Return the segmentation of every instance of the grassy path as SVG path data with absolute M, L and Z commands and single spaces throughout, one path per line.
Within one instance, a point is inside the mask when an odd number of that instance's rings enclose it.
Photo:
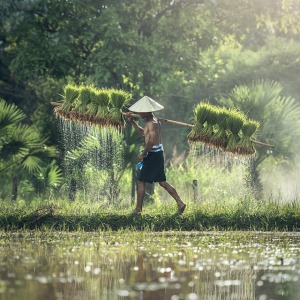
M 78 230 L 88 231 L 129 229 L 136 230 L 167 231 L 171 230 L 184 231 L 229 230 L 284 231 L 300 231 L 300 205 L 296 204 L 277 205 L 272 203 L 266 204 L 260 207 L 246 209 L 240 206 L 210 207 L 190 205 L 183 215 L 176 215 L 170 208 L 166 207 L 162 209 L 153 205 L 145 208 L 143 215 L 133 216 L 130 213 L 131 209 L 105 209 L 96 205 L 80 204 L 76 204 L 60 202 L 58 204 L 50 203 L 45 204 L 40 202 L 34 205 L 24 206 L 24 204 L 9 204 L 3 202 L 0 217 L 0 229 L 5 230 L 32 229 L 59 230 L 73 231 Z

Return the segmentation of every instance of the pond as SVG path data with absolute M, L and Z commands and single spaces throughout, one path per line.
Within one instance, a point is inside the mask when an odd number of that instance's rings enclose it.
M 0 243 L 0 299 L 32 299 L 85 299 L 124 300 L 135 299 L 142 300 L 155 299 L 185 300 L 208 299 L 257 299 L 261 300 L 274 299 L 300 299 L 300 233 L 218 232 L 129 232 L 59 232 L 25 231 L 23 232 L 1 232 Z

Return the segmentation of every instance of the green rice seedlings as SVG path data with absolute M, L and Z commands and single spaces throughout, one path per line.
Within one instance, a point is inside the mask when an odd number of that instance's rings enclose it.
M 93 88 L 90 86 L 81 86 L 80 88 L 79 95 L 74 104 L 75 104 L 73 111 L 80 113 L 85 113 L 87 110 L 87 106 L 90 102 L 90 90 Z
M 85 123 L 88 121 L 88 117 L 89 116 L 85 115 L 87 109 L 87 105 L 90 101 L 90 86 L 85 86 L 83 85 L 79 87 L 79 95 L 74 102 L 74 106 L 70 112 L 69 115 L 69 120 L 73 121 L 77 121 L 81 123 Z
M 61 105 L 55 108 L 55 113 L 66 120 L 72 121 L 76 121 L 90 125 L 124 127 L 124 118 L 121 110 L 128 105 L 133 95 L 122 90 L 112 89 L 97 89 L 90 85 L 82 85 L 78 87 L 72 84 L 69 84 L 65 86 L 63 95 L 64 101 Z
M 118 90 L 112 89 L 111 92 L 111 103 L 113 108 L 121 110 L 120 111 L 121 113 L 122 108 L 126 107 L 129 103 L 132 98 L 132 95 L 122 90 Z
M 132 98 L 132 95 L 122 90 L 111 89 L 110 91 L 111 103 L 111 108 L 108 115 L 112 122 L 120 123 L 120 126 L 122 123 L 122 127 L 124 124 L 124 118 L 122 113 L 122 109 L 126 107 L 129 103 Z
M 74 105 L 74 103 L 78 97 L 79 95 L 79 91 L 78 87 L 72 84 L 67 84 L 64 88 L 63 99 L 63 103 L 59 106 L 54 109 L 55 113 L 64 119 L 69 120 L 70 118 L 70 112 L 72 109 Z
M 91 88 L 90 91 L 90 103 L 87 104 L 86 109 L 86 113 L 93 116 L 96 116 L 98 109 L 98 97 L 99 91 L 97 89 L 93 88 Z
M 219 112 L 218 108 L 212 105 L 209 105 L 207 112 L 206 124 L 203 129 L 202 132 L 204 135 L 204 137 L 203 142 L 212 146 L 214 146 L 213 137 L 216 126 L 218 120 L 218 116 Z
M 188 135 L 188 140 L 191 142 L 203 142 L 204 140 L 204 127 L 207 121 L 207 117 L 210 107 L 210 105 L 206 103 L 199 103 L 194 109 L 194 126 L 191 131 Z
M 235 152 L 239 153 L 241 155 L 251 155 L 255 154 L 255 149 L 251 139 L 255 134 L 259 128 L 260 125 L 258 121 L 252 120 L 245 120 L 247 121 L 243 124 L 241 138 L 239 142 L 237 144 L 235 148 Z
M 228 110 L 224 108 L 220 108 L 217 117 L 217 124 L 216 129 L 212 137 L 212 142 L 216 148 L 220 148 L 224 150 L 226 147 L 228 140 L 227 131 L 226 133 L 227 125 L 227 119 L 229 116 L 229 112 Z
M 229 112 L 227 120 L 227 127 L 229 135 L 228 142 L 225 150 L 229 152 L 233 152 L 236 153 L 235 148 L 240 139 L 240 138 L 239 134 L 241 130 L 246 119 L 245 115 L 239 111 L 235 109 L 230 109 Z
M 79 94 L 79 88 L 76 86 L 72 84 L 67 84 L 64 88 L 63 102 L 61 108 L 62 109 L 66 111 L 70 111 L 71 110 L 75 100 L 78 98 Z
M 111 99 L 111 97 L 110 90 L 106 89 L 101 89 L 99 90 L 98 91 L 97 96 L 95 100 L 97 105 L 97 112 L 96 117 L 101 119 L 106 118 L 109 112 L 109 106 Z

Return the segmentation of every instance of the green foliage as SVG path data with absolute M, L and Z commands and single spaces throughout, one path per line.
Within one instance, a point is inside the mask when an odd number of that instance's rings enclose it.
M 254 167 L 251 174 L 253 184 L 257 189 L 261 191 L 259 175 L 259 168 L 270 163 L 274 160 L 277 162 L 278 166 L 283 164 L 292 166 L 297 157 L 299 146 L 300 130 L 298 125 L 300 117 L 300 107 L 296 100 L 290 97 L 286 97 L 282 95 L 282 87 L 279 83 L 270 81 L 260 81 L 254 82 L 249 86 L 239 86 L 234 88 L 230 94 L 229 100 L 224 98 L 218 99 L 219 103 L 225 105 L 233 107 L 239 107 L 242 111 L 246 111 L 249 118 L 254 118 L 260 122 L 260 129 L 258 133 L 259 139 L 275 146 L 274 150 L 263 147 L 256 147 L 257 154 L 254 161 Z
M 25 115 L 16 105 L 12 104 L 8 104 L 7 102 L 0 98 L 0 136 L 4 137 L 9 131 L 12 128 L 21 121 L 25 118 Z
M 239 86 L 233 89 L 229 99 L 222 98 L 217 101 L 221 104 L 233 107 L 238 107 L 243 111 L 247 112 L 248 117 L 258 120 L 261 124 L 259 132 L 259 136 L 260 140 L 265 141 L 276 146 L 272 152 L 267 152 L 265 148 L 257 148 L 258 152 L 257 163 L 259 163 L 271 155 L 278 159 L 278 161 L 283 163 L 287 160 L 291 161 L 295 156 L 298 147 L 297 140 L 299 140 L 300 132 L 295 124 L 298 124 L 300 116 L 300 107 L 296 100 L 290 97 L 286 97 L 282 95 L 283 88 L 279 83 L 271 81 L 261 81 L 254 82 L 249 86 Z
M 55 147 L 45 145 L 46 140 L 43 140 L 35 129 L 27 125 L 20 124 L 20 121 L 24 119 L 25 114 L 14 105 L 7 105 L 4 100 L 0 99 L 2 121 L 0 124 L 0 131 L 2 134 L 0 141 L 0 177 L 6 177 L 8 173 L 11 177 L 11 181 L 14 178 L 24 179 L 32 176 L 39 177 L 43 168 L 47 167 L 50 159 L 57 156 L 57 151 Z M 59 167 L 52 165 L 52 181 L 55 181 L 57 186 L 61 181 L 61 177 Z M 45 180 L 44 185 L 51 188 L 51 181 L 48 186 Z
M 248 85 L 254 80 L 262 79 L 278 81 L 284 88 L 284 96 L 292 95 L 298 103 L 299 87 L 299 1 L 295 0 L 284 1 L 280 0 L 202 1 L 149 1 L 143 0 L 125 1 L 81 1 L 42 0 L 38 1 L 2 1 L 0 5 L 0 63 L 1 67 L 0 86 L 0 95 L 30 113 L 33 126 L 44 136 L 49 137 L 52 144 L 58 144 L 59 135 L 49 102 L 55 101 L 67 82 L 73 82 L 76 86 L 93 84 L 101 87 L 121 89 L 130 91 L 134 98 L 147 94 L 155 99 L 159 99 L 166 108 L 162 113 L 164 117 L 190 122 L 193 107 L 202 99 L 209 99 L 213 104 L 222 95 L 229 93 L 235 86 Z M 252 119 L 259 119 L 261 126 L 258 138 L 268 135 L 267 142 L 276 144 L 276 149 L 267 152 L 264 148 L 258 148 L 262 161 L 264 156 L 275 156 L 287 165 L 298 146 L 294 141 L 297 136 L 289 135 L 288 123 L 284 122 L 279 126 L 266 128 L 264 119 L 257 118 L 256 114 L 260 115 L 262 109 L 256 104 L 245 110 Z M 164 128 L 164 142 L 171 150 L 175 145 L 179 151 L 187 150 L 186 130 L 166 124 Z M 106 106 L 111 110 L 110 117 L 118 120 L 115 124 L 120 124 L 122 119 L 117 109 L 104 105 L 104 111 L 90 101 L 85 110 L 101 119 L 107 116 Z M 212 138 L 222 136 L 220 144 L 224 145 L 224 131 L 219 131 L 213 127 Z M 278 110 L 272 117 L 279 124 L 282 116 Z M 66 111 L 72 108 L 66 107 Z

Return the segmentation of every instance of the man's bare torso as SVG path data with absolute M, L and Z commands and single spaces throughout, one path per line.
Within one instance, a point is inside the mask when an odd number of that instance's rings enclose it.
M 147 144 L 150 138 L 153 143 L 153 144 L 156 145 L 157 145 L 161 143 L 161 125 L 159 121 L 156 117 L 152 117 L 154 118 L 150 120 L 145 123 L 144 132 L 145 144 Z

